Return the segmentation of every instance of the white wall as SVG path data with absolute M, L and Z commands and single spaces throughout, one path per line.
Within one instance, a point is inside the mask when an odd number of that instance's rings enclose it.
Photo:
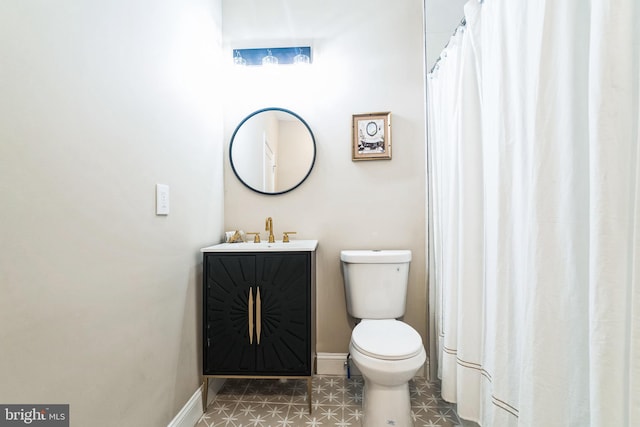
M 0 403 L 70 403 L 72 426 L 165 426 L 197 388 L 200 381 L 200 248 L 218 237 L 223 229 L 221 93 L 220 89 L 220 1 L 196 0 L 83 1 L 5 0 L 0 5 Z M 155 183 L 165 183 L 171 186 L 171 214 L 166 217 L 155 216 Z
M 318 149 L 316 165 L 308 180 L 293 192 L 278 196 L 263 196 L 247 189 L 235 178 L 225 158 L 225 227 L 230 230 L 240 228 L 249 231 L 262 231 L 265 218 L 272 215 L 277 238 L 282 239 L 282 231 L 297 231 L 296 239 L 319 239 L 317 275 L 318 313 L 317 349 L 321 352 L 347 352 L 351 328 L 346 312 L 339 256 L 340 249 L 367 248 L 407 248 L 413 251 L 407 314 L 406 320 L 426 336 L 425 229 L 425 191 L 424 166 L 425 130 L 422 2 L 414 0 L 387 1 L 381 0 L 326 1 L 224 0 L 223 5 L 223 30 L 227 61 L 231 63 L 232 47 L 264 47 L 268 43 L 283 45 L 309 42 L 313 48 L 313 65 L 305 70 L 281 69 L 279 74 L 252 69 L 230 72 L 227 81 L 224 113 L 226 145 L 237 123 L 254 110 L 269 106 L 283 107 L 296 112 L 308 123 L 315 135 Z M 392 111 L 393 157 L 391 161 L 352 162 L 351 157 L 351 114 Z

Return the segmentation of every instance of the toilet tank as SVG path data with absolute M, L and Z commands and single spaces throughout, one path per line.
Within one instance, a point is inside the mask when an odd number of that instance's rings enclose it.
M 411 250 L 345 250 L 340 252 L 344 279 L 347 310 L 351 316 L 361 319 L 395 319 L 403 316 L 405 312 L 409 267 L 411 256 Z

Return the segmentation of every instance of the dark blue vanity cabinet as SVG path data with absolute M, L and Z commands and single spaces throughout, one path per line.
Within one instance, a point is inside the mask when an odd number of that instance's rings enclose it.
M 311 379 L 315 366 L 315 252 L 277 252 L 205 253 L 203 267 L 203 374 L 204 380 L 203 403 L 206 407 L 208 381 L 209 377 L 303 378 L 308 380 L 308 396 L 311 396 Z

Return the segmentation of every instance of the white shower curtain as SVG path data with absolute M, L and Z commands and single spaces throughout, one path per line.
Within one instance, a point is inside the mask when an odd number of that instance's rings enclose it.
M 487 0 L 483 3 L 471 0 L 465 6 L 466 27 L 457 30 L 428 79 L 428 140 L 431 242 L 430 319 L 436 340 L 431 362 L 442 381 L 442 397 L 458 404 L 458 415 L 489 427 L 514 426 L 547 427 L 551 426 L 602 427 L 640 426 L 640 91 L 640 1 L 634 0 Z

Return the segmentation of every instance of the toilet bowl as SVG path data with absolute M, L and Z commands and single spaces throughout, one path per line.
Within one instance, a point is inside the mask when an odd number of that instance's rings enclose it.
M 419 335 L 412 327 L 399 320 L 364 320 L 354 328 L 349 348 L 352 359 L 364 378 L 362 427 L 386 427 L 391 426 L 408 427 L 412 426 L 410 396 L 408 383 L 423 365 L 426 359 L 426 353 Z
M 352 317 L 362 320 L 353 329 L 349 348 L 352 360 L 364 378 L 362 427 L 413 427 L 408 383 L 423 365 L 426 359 L 426 353 L 419 333 L 409 325 L 397 319 L 405 314 L 409 267 L 411 259 L 411 250 L 346 250 L 341 252 L 347 310 Z

